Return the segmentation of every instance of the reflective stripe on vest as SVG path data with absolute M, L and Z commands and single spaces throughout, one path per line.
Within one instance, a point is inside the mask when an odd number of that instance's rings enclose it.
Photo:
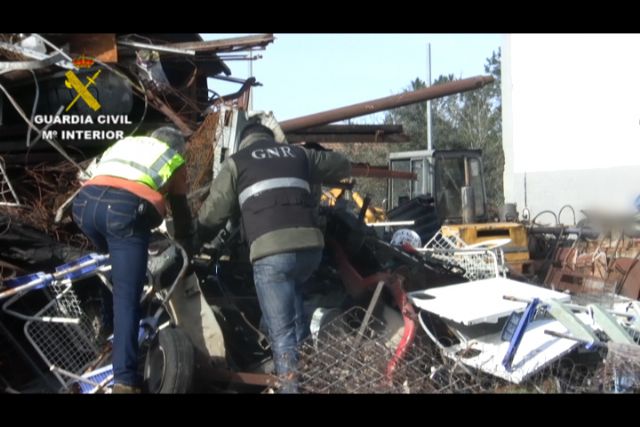
M 184 158 L 176 151 L 172 149 L 165 143 L 154 138 L 146 137 L 129 137 L 119 141 L 107 150 L 103 155 L 93 175 L 106 175 L 118 177 L 142 183 L 157 191 L 167 182 L 178 167 L 185 163 Z
M 300 188 L 310 192 L 310 187 L 307 181 L 299 178 L 289 177 L 283 178 L 276 178 L 260 181 L 244 189 L 238 197 L 240 206 L 242 207 L 246 200 L 265 191 L 280 188 Z

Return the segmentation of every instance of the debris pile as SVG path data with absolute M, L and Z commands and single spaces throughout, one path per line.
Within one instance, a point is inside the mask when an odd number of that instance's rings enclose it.
M 389 362 L 393 359 L 392 338 L 385 334 L 384 322 L 372 316 L 365 328 L 361 324 L 365 309 L 355 308 L 328 323 L 317 335 L 308 339 L 301 347 L 301 359 L 299 367 L 301 389 L 303 393 L 516 393 L 605 393 L 640 392 L 640 351 L 638 345 L 622 345 L 611 342 L 608 347 L 588 352 L 575 352 L 560 358 L 537 372 L 521 383 L 515 384 L 482 371 L 471 368 L 459 361 L 466 356 L 461 353 L 458 360 L 447 358 L 423 335 L 418 335 L 406 354 L 393 371 L 389 371 Z
M 21 197 L 21 206 L 10 206 L 5 208 L 6 214 L 13 220 L 42 231 L 62 243 L 84 249 L 89 246 L 89 241 L 77 228 L 68 215 L 59 222 L 55 221 L 56 212 L 61 205 L 72 196 L 79 186 L 78 168 L 66 161 L 53 164 L 44 163 L 25 168 L 24 173 L 20 180 L 14 180 L 13 185 Z M 89 162 L 84 160 L 80 165 L 87 166 Z

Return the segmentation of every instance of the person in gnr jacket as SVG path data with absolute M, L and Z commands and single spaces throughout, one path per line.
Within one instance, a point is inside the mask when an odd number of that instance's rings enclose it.
M 103 331 L 113 328 L 113 341 L 112 358 L 114 381 L 113 393 L 139 393 L 142 382 L 138 370 L 138 336 L 140 316 L 140 300 L 146 274 L 150 231 L 161 223 L 166 212 L 165 199 L 170 202 L 174 224 L 174 237 L 180 243 L 187 244 L 193 240 L 194 229 L 187 199 L 187 170 L 184 159 L 185 141 L 180 131 L 170 127 L 161 127 L 148 136 L 128 137 L 118 141 L 104 152 L 96 166 L 91 179 L 85 183 L 73 201 L 72 214 L 74 220 L 99 251 L 110 254 L 112 295 L 103 295 Z
M 269 128 L 259 122 L 246 126 L 240 136 L 239 150 L 225 161 L 211 186 L 209 194 L 198 213 L 198 238 L 202 241 L 210 239 L 231 218 L 241 217 L 241 227 L 246 240 L 250 246 L 250 256 L 258 299 L 268 331 L 276 371 L 281 383 L 280 392 L 295 393 L 299 390 L 296 375 L 298 357 L 297 346 L 310 332 L 303 311 L 301 287 L 319 265 L 325 238 L 317 225 L 316 204 L 311 194 L 312 187 L 323 181 L 336 182 L 351 175 L 351 165 L 347 158 L 340 153 L 310 150 L 284 143 L 284 135 L 273 119 Z

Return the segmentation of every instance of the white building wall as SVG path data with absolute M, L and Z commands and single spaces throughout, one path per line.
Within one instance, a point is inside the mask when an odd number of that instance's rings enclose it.
M 640 35 L 518 34 L 505 36 L 503 58 L 503 144 L 505 152 L 505 202 L 516 202 L 520 211 L 526 204 L 534 215 L 544 209 L 557 211 L 567 203 L 576 209 L 597 208 L 631 210 L 634 198 L 640 193 Z M 571 219 L 562 215 L 565 223 Z

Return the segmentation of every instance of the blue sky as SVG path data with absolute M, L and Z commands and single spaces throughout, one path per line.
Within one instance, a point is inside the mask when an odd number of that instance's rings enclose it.
M 263 57 L 253 63 L 253 74 L 263 86 L 254 89 L 253 110 L 272 110 L 279 121 L 399 93 L 417 77 L 427 80 L 427 43 L 431 43 L 431 58 L 432 80 L 442 74 L 452 74 L 459 79 L 484 74 L 485 60 L 502 45 L 503 36 L 499 34 L 276 34 L 276 40 L 263 51 L 256 52 Z M 250 76 L 248 61 L 227 61 L 234 77 L 245 78 Z M 210 79 L 209 87 L 223 95 L 238 90 L 239 85 Z M 202 34 L 205 40 L 243 36 L 248 34 Z M 359 120 L 364 123 L 379 122 L 378 118 L 367 117 Z

